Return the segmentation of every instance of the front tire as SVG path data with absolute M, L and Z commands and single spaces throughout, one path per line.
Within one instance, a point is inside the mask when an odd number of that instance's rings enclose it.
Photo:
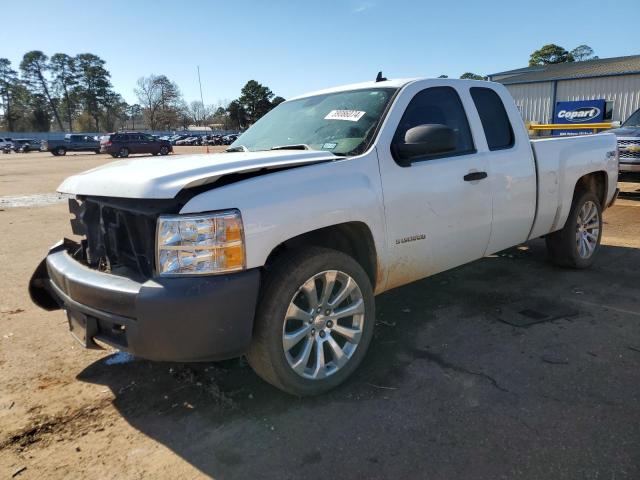
M 164 156 L 168 154 L 169 152 L 168 147 L 166 146 L 162 146 L 159 151 L 160 155 Z
M 256 373 L 265 380 L 283 391 L 299 396 L 318 395 L 336 387 L 349 377 L 362 361 L 371 341 L 375 320 L 375 306 L 371 283 L 365 271 L 354 259 L 338 251 L 317 247 L 294 250 L 276 262 L 265 277 L 258 306 L 253 340 L 247 355 L 248 361 Z
M 565 267 L 581 269 L 587 268 L 592 265 L 600 245 L 602 230 L 602 209 L 598 197 L 591 192 L 578 192 L 574 198 L 569 215 L 563 229 L 548 235 L 545 239 L 550 258 L 554 264 Z

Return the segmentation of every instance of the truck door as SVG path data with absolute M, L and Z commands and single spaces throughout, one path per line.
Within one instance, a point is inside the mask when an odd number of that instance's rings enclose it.
M 490 238 L 492 209 L 487 156 L 477 152 L 474 137 L 483 133 L 473 131 L 467 117 L 467 111 L 475 111 L 468 91 L 458 91 L 448 84 L 419 89 L 420 84 L 409 86 L 399 99 L 389 118 L 378 143 L 378 151 L 384 199 L 390 266 L 386 286 L 390 288 L 481 258 L 484 254 Z M 421 125 L 444 125 L 453 131 L 454 148 L 445 153 L 425 155 L 407 162 L 398 158 L 396 144 L 404 142 L 407 131 Z
M 506 90 L 499 86 L 489 87 L 471 87 L 470 93 L 482 124 L 486 145 L 478 149 L 486 151 L 489 159 L 489 173 L 492 195 L 492 230 L 487 253 L 493 253 L 511 247 L 527 240 L 535 217 L 537 180 L 534 159 L 529 140 L 518 111 Z

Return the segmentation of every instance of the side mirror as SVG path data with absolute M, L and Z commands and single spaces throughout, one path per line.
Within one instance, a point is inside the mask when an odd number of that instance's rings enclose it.
M 429 155 L 434 155 L 452 151 L 456 149 L 455 132 L 449 127 L 442 124 L 424 124 L 409 129 L 405 134 L 404 142 L 400 142 L 396 143 L 395 148 L 397 159 L 403 166 L 409 166 L 413 159 Z

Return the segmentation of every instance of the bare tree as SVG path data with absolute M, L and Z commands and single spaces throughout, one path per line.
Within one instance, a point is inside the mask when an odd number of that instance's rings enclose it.
M 156 77 L 152 74 L 151 76 L 138 78 L 137 87 L 134 91 L 137 96 L 147 121 L 147 124 L 150 129 L 155 130 L 156 128 L 156 115 L 160 105 L 160 96 L 159 91 L 156 86 Z
M 153 130 L 160 126 L 167 128 L 178 123 L 181 103 L 181 95 L 179 89 L 176 84 L 163 75 L 151 75 L 148 77 L 143 77 L 138 79 L 135 91 L 149 127 Z

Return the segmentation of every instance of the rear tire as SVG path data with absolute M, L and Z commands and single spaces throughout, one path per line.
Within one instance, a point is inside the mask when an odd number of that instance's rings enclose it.
M 114 158 L 117 158 L 118 156 L 117 154 L 113 153 L 109 154 Z
M 247 356 L 249 363 L 258 375 L 279 389 L 297 396 L 318 395 L 336 387 L 348 378 L 363 360 L 372 338 L 375 319 L 375 304 L 370 280 L 363 268 L 352 258 L 338 251 L 317 247 L 295 250 L 279 259 L 265 276 L 259 300 L 254 329 L 254 337 Z
M 66 153 L 66 149 L 60 147 L 56 149 L 56 154 L 60 156 L 64 156 Z
M 591 192 L 582 191 L 575 194 L 565 226 L 560 230 L 546 236 L 546 244 L 551 261 L 558 266 L 581 269 L 587 268 L 592 265 L 600 245 L 602 230 L 602 209 L 598 197 Z
M 118 156 L 122 158 L 127 158 L 129 155 L 129 150 L 125 147 L 123 147 L 119 149 Z

